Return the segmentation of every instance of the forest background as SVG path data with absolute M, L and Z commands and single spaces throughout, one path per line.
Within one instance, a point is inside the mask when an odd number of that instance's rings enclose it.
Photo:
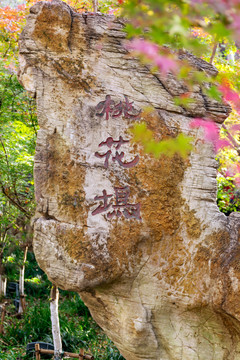
M 205 94 L 215 100 L 229 102 L 232 108 L 232 113 L 221 128 L 208 119 L 193 119 L 191 126 L 202 128 L 203 140 L 210 142 L 214 148 L 219 166 L 217 175 L 218 189 L 216 201 L 221 211 L 228 215 L 234 211 L 240 211 L 240 76 L 240 44 L 238 40 L 240 32 L 240 0 L 223 1 L 179 0 L 166 1 L 162 0 L 99 0 L 99 11 L 117 16 L 125 16 L 130 20 L 126 28 L 128 40 L 124 46 L 154 71 L 160 71 L 164 77 L 170 71 L 185 84 L 186 91 L 180 96 L 175 98 L 175 102 L 184 108 L 191 107 L 194 101 L 191 97 L 191 89 L 197 84 L 204 84 Z M 30 221 L 35 211 L 33 168 L 33 160 L 38 127 L 35 100 L 30 97 L 17 80 L 18 62 L 18 39 L 30 8 L 36 1 L 10 0 L 2 0 L 0 7 L 0 181 L 0 292 L 2 303 L 7 302 L 7 315 L 0 330 L 0 360 L 23 358 L 27 342 L 42 341 L 51 342 L 51 326 L 49 306 L 49 294 L 51 286 L 46 276 L 37 265 L 32 250 L 32 232 Z M 77 294 L 62 291 L 60 302 L 60 319 L 62 340 L 64 349 L 70 351 L 77 351 L 81 346 L 90 350 L 96 359 L 123 359 L 109 339 L 105 336 L 91 318 L 90 314 Z M 177 138 L 156 142 L 154 136 L 144 123 L 137 123 L 133 130 L 133 140 L 141 143 L 146 151 L 156 157 L 171 156 L 175 151 L 186 157 L 191 149 L 191 138 L 182 135 Z M 179 62 L 178 54 L 181 49 L 191 52 L 216 66 L 219 72 L 217 76 L 212 78 L 202 72 L 192 68 L 188 63 Z M 20 284 L 20 296 L 14 306 L 11 301 L 5 299 L 7 282 Z M 66 0 L 65 2 L 79 12 L 93 11 L 92 3 L 88 0 Z M 25 297 L 23 282 L 26 288 L 26 304 L 21 303 L 21 293 Z

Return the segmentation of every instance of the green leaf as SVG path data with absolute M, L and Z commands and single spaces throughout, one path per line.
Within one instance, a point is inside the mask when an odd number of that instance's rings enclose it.
M 220 91 L 218 90 L 217 86 L 213 85 L 208 89 L 204 89 L 204 92 L 210 97 L 220 102 L 222 99 L 222 95 Z

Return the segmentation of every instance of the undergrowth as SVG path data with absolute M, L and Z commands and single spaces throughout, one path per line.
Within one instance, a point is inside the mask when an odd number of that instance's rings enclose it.
M 79 349 L 83 348 L 89 353 L 93 355 L 95 360 L 124 360 L 115 346 L 107 337 L 98 325 L 93 320 L 87 308 L 82 301 L 77 293 L 60 291 L 59 312 L 63 350 L 68 352 L 79 353 Z M 15 309 L 9 299 L 9 304 L 7 307 L 7 315 L 4 322 L 4 334 L 0 336 L 0 360 L 21 360 L 34 359 L 34 354 L 30 355 L 26 355 L 26 347 L 28 343 L 40 341 L 52 343 L 51 326 L 49 300 L 47 296 L 43 296 L 39 299 L 28 294 L 27 301 L 27 308 L 25 313 L 20 319 L 15 316 Z

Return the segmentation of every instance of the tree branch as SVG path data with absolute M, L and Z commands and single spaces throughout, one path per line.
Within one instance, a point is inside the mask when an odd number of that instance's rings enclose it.
M 238 143 L 231 134 L 227 128 L 225 124 L 222 125 L 223 129 L 227 132 L 227 135 L 229 139 L 232 143 L 239 156 L 240 156 L 240 145 Z
M 25 209 L 12 198 L 6 191 L 3 184 L 1 182 L 1 186 L 3 194 L 8 198 L 10 202 L 22 212 L 23 212 L 29 220 L 31 217 L 27 210 Z

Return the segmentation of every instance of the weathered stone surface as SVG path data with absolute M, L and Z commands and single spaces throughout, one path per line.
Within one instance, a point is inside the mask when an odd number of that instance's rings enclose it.
M 51 281 L 62 288 L 79 292 L 96 320 L 116 344 L 126 359 L 197 360 L 240 360 L 240 249 L 239 245 L 240 233 L 239 213 L 227 217 L 218 210 L 216 203 L 216 164 L 211 146 L 201 140 L 201 131 L 190 131 L 189 124 L 193 116 L 208 116 L 220 123 L 228 116 L 229 107 L 212 101 L 203 96 L 200 87 L 196 86 L 191 96 L 198 101 L 188 110 L 174 104 L 173 97 L 188 90 L 172 76 L 165 78 L 151 72 L 128 54 L 121 44 L 125 37 L 122 20 L 98 14 L 77 14 L 63 2 L 38 2 L 32 9 L 20 40 L 20 78 L 25 87 L 36 96 L 40 128 L 38 135 L 35 163 L 35 174 L 37 209 L 35 224 L 34 248 L 38 262 Z M 194 136 L 194 150 L 187 161 L 176 155 L 171 159 L 164 156 L 158 160 L 144 153 L 141 147 L 130 142 L 120 143 L 115 141 L 130 139 L 129 128 L 141 109 L 140 119 L 146 121 L 158 140 L 183 132 Z M 184 53 L 179 55 L 187 59 L 195 66 L 213 75 L 216 70 L 208 64 Z M 103 106 L 110 100 L 115 102 L 115 108 L 108 115 Z M 143 109 L 150 106 L 156 110 L 149 113 Z M 105 203 L 98 198 L 105 194 L 113 197 L 105 197 Z

